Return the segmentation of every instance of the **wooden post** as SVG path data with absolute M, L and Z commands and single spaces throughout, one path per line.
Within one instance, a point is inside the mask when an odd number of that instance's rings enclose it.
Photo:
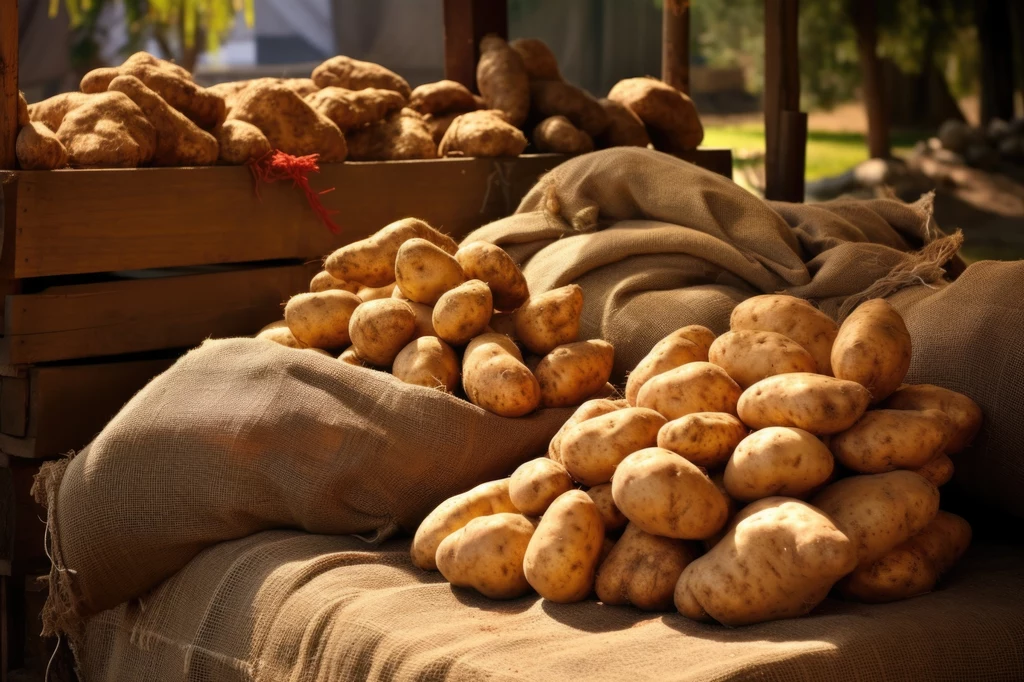
M 766 153 L 765 159 L 766 181 L 765 195 L 767 199 L 799 202 L 803 200 L 804 166 L 802 162 L 806 147 L 806 120 L 803 125 L 804 134 L 801 139 L 799 118 L 787 117 L 787 134 L 782 134 L 784 112 L 799 114 L 800 86 L 799 77 L 798 28 L 798 0 L 765 0 L 765 78 L 764 97 Z
M 18 31 L 19 25 L 17 0 L 0 0 L 0 169 L 15 169 L 15 144 L 17 132 L 18 86 Z
M 662 81 L 689 95 L 689 8 L 690 0 L 664 0 L 663 9 L 662 54 Z
M 476 66 L 479 56 L 479 40 L 488 34 L 493 33 L 507 39 L 508 35 L 508 13 L 506 0 L 444 0 L 445 78 L 461 83 L 471 90 L 476 91 Z

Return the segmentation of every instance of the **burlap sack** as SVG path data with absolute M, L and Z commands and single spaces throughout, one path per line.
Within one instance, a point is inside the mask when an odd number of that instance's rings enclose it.
M 675 613 L 645 613 L 630 607 L 605 607 L 594 601 L 564 605 L 529 597 L 500 603 L 444 583 L 438 574 L 419 571 L 409 564 L 407 541 L 392 541 L 369 553 L 354 539 L 272 531 L 210 548 L 149 595 L 102 614 L 90 621 L 76 649 L 83 682 L 180 682 L 334 682 L 342 680 L 445 682 L 548 680 L 659 682 L 754 680 L 765 682 L 821 682 L 850 680 L 1005 681 L 1024 678 L 1024 548 L 974 547 L 933 594 L 887 605 L 865 605 L 828 600 L 809 617 L 733 629 L 695 623 Z
M 49 500 L 48 522 L 54 568 L 46 618 L 48 631 L 74 630 L 81 619 L 140 595 L 177 571 L 207 546 L 272 528 L 299 528 L 313 533 L 365 535 L 367 540 L 382 540 L 401 530 L 415 530 L 419 520 L 439 502 L 473 484 L 502 477 L 521 462 L 540 453 L 571 410 L 543 410 L 521 419 L 504 419 L 439 391 L 404 384 L 387 373 L 347 365 L 332 358 L 256 338 L 204 342 L 139 392 L 78 457 L 49 465 L 36 484 Z

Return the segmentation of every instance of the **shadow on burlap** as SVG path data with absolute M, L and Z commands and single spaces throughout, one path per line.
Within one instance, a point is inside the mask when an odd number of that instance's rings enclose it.
M 47 500 L 54 568 L 45 625 L 71 634 L 88 679 L 254 679 L 445 678 L 580 676 L 589 679 L 619 679 L 636 671 L 678 679 L 760 676 L 766 679 L 823 679 L 880 670 L 893 679 L 912 678 L 917 669 L 935 670 L 935 679 L 1006 679 L 1005 671 L 1021 671 L 1024 625 L 996 605 L 1016 605 L 1024 556 L 1007 551 L 1005 570 L 985 576 L 1001 554 L 969 562 L 961 588 L 886 607 L 831 606 L 815 618 L 733 631 L 588 604 L 558 607 L 524 599 L 504 606 L 455 592 L 409 566 L 404 547 L 386 552 L 329 534 L 363 533 L 381 539 L 415 524 L 437 501 L 480 481 L 505 475 L 519 462 L 537 454 L 569 411 L 544 411 L 524 420 L 503 420 L 449 396 L 400 384 L 392 377 L 256 340 L 206 342 L 140 392 L 80 456 L 48 467 L 39 480 L 39 495 Z M 968 394 L 984 408 L 987 421 L 973 449 L 958 458 L 956 484 L 965 494 L 1022 517 L 1022 353 L 1024 270 L 1021 263 L 976 263 L 950 283 L 945 270 L 958 271 L 959 234 L 944 235 L 932 219 L 928 195 L 912 206 L 894 200 L 844 201 L 808 206 L 763 202 L 726 180 L 669 156 L 641 149 L 614 149 L 572 159 L 542 178 L 513 216 L 482 228 L 466 239 L 498 242 L 520 261 L 535 294 L 574 281 L 584 288 L 583 338 L 603 337 L 615 344 L 618 381 L 665 333 L 694 322 L 724 332 L 733 306 L 750 295 L 784 291 L 807 298 L 838 319 L 866 298 L 885 296 L 905 315 L 915 345 L 910 381 L 937 383 Z M 273 528 L 294 528 L 326 535 L 253 534 Z M 1000 662 L 985 641 L 1015 653 Z

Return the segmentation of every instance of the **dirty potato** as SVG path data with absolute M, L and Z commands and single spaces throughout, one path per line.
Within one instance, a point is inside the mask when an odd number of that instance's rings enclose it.
M 393 362 L 392 374 L 405 383 L 441 390 L 450 394 L 459 383 L 460 375 L 459 360 L 451 347 L 443 341 L 433 336 L 422 336 L 411 341 L 398 353 Z
M 629 375 L 627 379 L 625 398 L 631 405 L 635 405 L 640 390 L 647 381 L 659 374 L 691 362 L 707 361 L 709 349 L 716 337 L 711 330 L 699 325 L 689 325 L 673 332 L 658 342 Z
M 545 355 L 556 347 L 575 341 L 578 336 L 583 304 L 583 293 L 580 286 L 573 284 L 531 297 L 515 312 L 516 336 L 528 350 L 539 355 Z
M 947 441 L 952 430 L 952 423 L 944 413 L 938 410 L 873 410 L 868 412 L 850 428 L 831 437 L 830 447 L 836 458 L 846 467 L 860 473 L 882 473 L 896 469 L 916 469 L 924 466 L 945 451 Z
M 772 496 L 803 498 L 827 481 L 832 474 L 834 461 L 829 449 L 811 433 L 800 429 L 788 427 L 769 427 L 754 432 L 737 445 L 725 469 L 723 482 L 727 492 L 732 498 L 744 502 L 750 502 Z
M 519 127 L 525 122 L 530 108 L 530 86 L 528 74 L 521 58 L 504 40 L 496 35 L 487 35 L 481 41 L 476 73 L 479 90 L 489 108 L 503 111 L 512 126 Z
M 628 520 L 615 505 L 612 495 L 612 487 L 610 483 L 606 483 L 590 487 L 586 492 L 598 507 L 606 532 L 612 532 L 626 528 Z
M 410 300 L 433 306 L 444 293 L 464 283 L 465 277 L 457 261 L 449 254 L 426 239 L 414 238 L 404 242 L 399 248 L 395 263 L 395 277 L 398 288 Z
M 452 112 L 464 112 L 476 110 L 476 103 L 471 92 L 463 84 L 450 80 L 441 80 L 441 81 L 420 85 L 413 89 L 409 99 L 409 107 L 423 114 L 440 114 Z
M 489 324 L 493 310 L 492 294 L 488 286 L 480 280 L 471 279 L 441 294 L 433 308 L 432 319 L 433 326 L 440 338 L 454 345 L 463 345 L 482 333 Z
M 509 490 L 513 503 L 520 512 L 529 516 L 541 516 L 556 498 L 573 488 L 573 481 L 562 465 L 545 457 L 528 461 L 517 468 L 511 476 Z
M 954 474 L 954 463 L 947 454 L 941 454 L 924 465 L 918 468 L 911 470 L 923 477 L 937 487 L 941 487 L 950 481 Z
M 584 600 L 592 592 L 598 560 L 603 546 L 604 529 L 597 506 L 584 491 L 571 490 L 558 497 L 548 508 L 529 543 L 523 562 L 527 582 L 544 598 L 561 604 Z
M 621 146 L 649 147 L 651 141 L 643 122 L 631 109 L 617 102 L 605 98 L 598 101 L 604 109 L 609 119 L 609 124 L 605 131 L 594 141 L 600 149 Z
M 705 412 L 724 412 L 736 415 L 737 405 L 742 390 L 722 368 L 707 362 L 691 362 L 655 376 L 645 383 L 637 395 L 637 406 L 656 410 L 668 419 L 673 420 L 692 413 Z
M 674 153 L 683 152 L 697 148 L 703 139 L 704 132 L 695 106 L 688 96 L 670 85 L 650 77 L 621 79 L 609 92 L 608 98 L 630 108 L 644 123 L 656 149 Z
M 699 412 L 685 415 L 677 419 L 667 422 L 658 433 L 657 446 L 672 451 L 699 466 L 710 470 L 717 469 L 725 465 L 736 446 L 748 435 L 748 429 L 738 418 L 731 414 L 720 412 Z
M 753 503 L 738 513 L 729 531 L 708 553 L 692 562 L 683 571 L 675 588 L 675 604 L 681 614 L 697 621 L 714 620 L 731 627 L 805 615 L 822 601 L 836 582 L 856 566 L 856 554 L 850 540 L 826 514 L 803 502 L 783 497 L 771 497 Z
M 621 461 L 633 452 L 653 446 L 656 442 L 658 432 L 665 422 L 665 418 L 653 410 L 629 407 L 591 418 L 577 424 L 563 435 L 560 444 L 560 461 L 575 480 L 585 485 L 594 486 L 609 482 Z
M 886 398 L 900 386 L 909 369 L 912 351 L 911 337 L 901 316 L 883 299 L 872 299 L 858 306 L 843 323 L 840 328 L 832 349 L 831 358 L 832 369 L 836 377 L 861 383 L 871 394 L 873 402 L 878 402 Z
M 848 598 L 867 603 L 882 603 L 905 599 L 929 592 L 934 588 L 942 574 L 949 570 L 966 551 L 970 543 L 972 532 L 970 525 L 960 517 L 940 510 L 931 523 L 920 532 L 891 550 L 874 563 L 867 566 L 859 567 L 839 584 L 840 592 Z
M 338 360 L 346 364 L 362 367 L 369 367 L 371 366 L 359 357 L 354 348 L 349 347 L 338 356 Z
M 530 541 L 536 529 L 536 522 L 520 514 L 504 512 L 476 518 L 444 539 L 437 548 L 436 557 L 437 568 L 444 578 L 454 586 L 471 588 L 488 598 L 498 600 L 519 598 L 531 590 L 524 573 L 523 559 Z
M 609 125 L 608 115 L 598 101 L 583 89 L 561 80 L 547 80 L 530 82 L 530 107 L 537 119 L 543 119 L 556 116 L 564 116 L 577 128 L 592 138 L 601 134 Z
M 68 151 L 53 132 L 42 123 L 33 121 L 21 127 L 16 137 L 15 152 L 19 168 L 23 170 L 52 170 L 65 167 L 68 163 Z
M 463 386 L 467 396 L 472 403 L 492 413 L 507 417 L 520 417 L 536 409 L 540 401 L 540 388 L 537 380 L 526 366 L 516 345 L 506 336 L 492 333 L 479 335 L 467 345 L 463 359 Z
M 848 429 L 864 414 L 871 397 L 866 389 L 858 383 L 812 373 L 793 373 L 770 377 L 756 383 L 744 391 L 737 405 L 738 416 L 747 426 L 756 429 L 772 426 L 789 426 L 799 428 L 817 435 L 835 434 Z
M 495 309 L 503 311 L 513 311 L 520 307 L 529 297 L 528 285 L 519 267 L 507 252 L 498 246 L 485 242 L 471 242 L 460 247 L 453 256 L 462 268 L 467 278 L 480 280 L 486 283 L 491 290 Z
M 313 293 L 334 289 L 348 291 L 352 293 L 357 293 L 360 288 L 358 284 L 343 281 L 336 278 L 325 271 L 320 271 L 310 280 L 309 291 Z
M 396 284 L 393 282 L 382 287 L 360 287 L 357 294 L 362 302 L 393 297 L 393 293 L 396 289 Z
M 661 537 L 647 533 L 634 524 L 629 524 L 606 558 L 600 565 L 597 573 L 595 585 L 597 596 L 604 604 L 615 605 L 630 604 L 647 611 L 672 611 L 676 583 L 685 567 L 696 557 L 696 553 L 689 544 L 681 540 Z
M 404 218 L 386 226 L 370 237 L 339 248 L 326 258 L 324 268 L 335 277 L 345 281 L 356 282 L 368 287 L 384 287 L 395 282 L 395 264 L 398 252 L 403 243 L 414 238 L 426 239 L 447 253 L 454 254 L 459 248 L 452 239 L 436 230 L 425 222 L 414 218 Z
M 420 524 L 415 534 L 411 545 L 410 552 L 413 564 L 424 570 L 437 570 L 436 556 L 438 548 L 443 540 L 476 518 L 501 513 L 517 513 L 509 495 L 509 478 L 481 484 L 463 493 L 454 496 L 443 502 L 430 513 Z
M 539 39 L 531 38 L 522 38 L 511 41 L 509 45 L 520 57 L 530 80 L 561 80 L 561 76 L 556 58 L 548 45 Z
M 920 532 L 935 518 L 939 503 L 939 491 L 933 484 L 917 474 L 909 471 L 899 470 L 881 474 L 852 476 L 831 484 L 809 501 L 832 518 L 839 529 L 849 537 L 856 550 L 858 567 L 868 566 L 878 560 L 893 548 Z
M 709 361 L 721 367 L 744 389 L 766 377 L 793 372 L 816 372 L 816 364 L 811 355 L 796 342 L 780 334 L 773 332 L 746 330 L 726 332 L 714 341 L 709 350 Z
M 944 412 L 951 422 L 951 436 L 946 445 L 946 454 L 957 454 L 970 445 L 981 428 L 982 420 L 982 410 L 970 397 L 945 388 L 928 384 L 902 386 L 889 396 L 884 406 L 896 410 L 924 410 L 935 409 Z
M 380 299 L 361 303 L 352 314 L 349 324 L 349 331 L 353 347 L 358 355 L 367 362 L 382 367 L 391 365 L 400 351 L 413 339 L 416 329 L 416 315 L 410 305 L 403 301 L 392 299 Z
M 700 468 L 672 452 L 655 447 L 638 450 L 625 458 L 617 467 L 612 483 L 612 493 L 615 504 L 630 521 L 646 532 L 665 537 L 697 540 L 711 537 L 724 526 L 728 518 L 729 503 L 714 483 Z
M 297 339 L 307 346 L 325 349 L 342 348 L 350 342 L 349 325 L 354 311 L 361 303 L 360 299 L 350 292 L 341 290 L 329 290 L 320 292 L 298 294 L 290 299 L 284 308 L 284 318 L 293 334 Z
M 234 165 L 241 165 L 253 160 L 261 159 L 271 151 L 271 145 L 261 130 L 255 126 L 244 121 L 231 119 L 227 120 L 213 131 L 218 144 L 218 159 L 225 164 Z
M 611 344 L 600 340 L 590 340 L 562 345 L 557 347 L 541 359 L 534 371 L 541 388 L 541 404 L 545 407 L 565 407 L 579 404 L 606 385 L 610 377 L 614 361 L 614 350 Z
M 735 307 L 730 318 L 730 329 L 734 331 L 743 330 L 766 331 L 778 333 L 794 341 L 808 351 L 815 361 L 818 373 L 832 376 L 831 359 L 832 346 L 838 332 L 838 327 L 834 321 L 805 300 L 788 295 L 760 295 L 747 299 Z
M 576 425 L 592 418 L 613 412 L 621 408 L 612 401 L 605 399 L 592 399 L 581 404 L 573 414 L 562 426 L 549 443 L 547 456 L 561 464 L 561 442 L 565 434 Z
M 456 117 L 447 128 L 438 147 L 438 155 L 444 156 L 487 157 L 514 157 L 520 155 L 525 149 L 528 143 L 527 139 L 519 129 L 509 123 L 494 110 L 470 111 Z
M 356 91 L 368 88 L 375 88 L 392 90 L 401 94 L 403 98 L 408 99 L 411 93 L 408 83 L 404 78 L 380 65 L 339 55 L 326 60 L 313 70 L 312 79 L 319 88 L 338 87 Z
M 532 142 L 539 152 L 548 153 L 556 153 L 572 155 L 587 153 L 594 150 L 594 142 L 590 135 L 576 127 L 565 116 L 557 115 L 546 118 L 533 129 Z
M 334 123 L 346 134 L 357 129 L 380 121 L 390 114 L 401 110 L 406 102 L 400 93 L 391 90 L 376 88 L 367 88 L 359 90 L 352 90 L 336 87 L 328 87 L 303 96 L 305 101 L 316 111 Z
M 282 320 L 266 326 L 256 334 L 256 338 L 266 339 L 287 347 L 298 349 L 304 349 L 308 347 L 297 339 L 288 327 L 286 321 Z

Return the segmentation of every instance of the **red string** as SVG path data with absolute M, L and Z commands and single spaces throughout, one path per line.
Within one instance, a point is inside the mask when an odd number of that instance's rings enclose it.
M 260 184 L 276 182 L 280 180 L 290 180 L 303 191 L 310 206 L 323 223 L 335 234 L 341 230 L 331 219 L 331 215 L 338 213 L 338 210 L 327 209 L 320 200 L 319 196 L 335 190 L 334 186 L 318 193 L 310 187 L 307 174 L 319 172 L 318 154 L 296 157 L 278 150 L 273 150 L 258 159 L 249 160 L 248 165 L 255 182 L 254 188 L 257 198 L 261 198 L 260 193 Z

